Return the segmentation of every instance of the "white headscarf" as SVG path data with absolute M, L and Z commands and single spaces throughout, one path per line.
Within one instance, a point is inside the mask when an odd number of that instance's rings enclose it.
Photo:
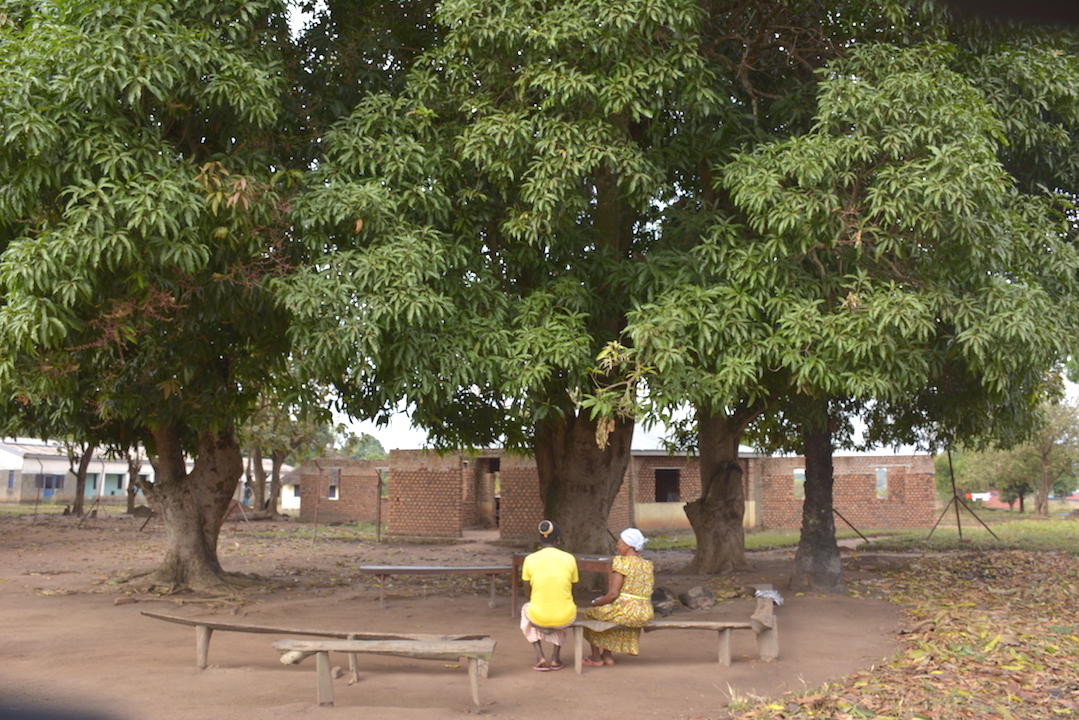
M 646 544 L 647 540 L 639 530 L 635 528 L 626 528 L 620 535 L 620 539 L 635 550 L 639 552 Z

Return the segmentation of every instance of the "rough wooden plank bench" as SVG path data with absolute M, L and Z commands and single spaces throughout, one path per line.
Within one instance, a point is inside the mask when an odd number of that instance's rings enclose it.
M 350 654 L 350 664 L 358 653 L 379 654 L 422 659 L 458 661 L 463 658 L 467 659 L 469 679 L 473 702 L 480 707 L 478 677 L 487 675 L 481 669 L 489 664 L 497 642 L 489 638 L 478 640 L 446 640 L 438 641 L 404 640 L 300 640 L 288 639 L 274 642 L 273 647 L 282 653 L 281 662 L 285 664 L 295 664 L 311 654 L 316 654 L 317 698 L 319 706 L 333 706 L 334 700 L 329 653 L 335 651 Z
M 726 668 L 731 665 L 731 635 L 734 630 L 743 629 L 753 630 L 756 635 L 759 655 L 762 660 L 772 661 L 778 658 L 779 651 L 777 619 L 774 613 L 774 603 L 770 597 L 757 597 L 757 608 L 748 622 L 664 619 L 653 620 L 643 627 L 644 633 L 668 629 L 709 630 L 718 632 L 718 663 Z M 585 628 L 600 632 L 618 627 L 616 623 L 581 618 L 571 624 L 574 636 L 574 651 L 575 669 L 578 675 L 582 673 L 585 640 L 583 632 Z
M 145 611 L 140 614 L 151 618 L 194 627 L 196 639 L 196 665 L 200 670 L 208 667 L 208 651 L 210 639 L 215 630 L 235 632 L 289 635 L 301 635 L 332 638 L 364 640 L 391 640 L 398 639 L 428 641 L 479 640 L 488 637 L 480 634 L 452 635 L 358 632 L 312 629 L 300 629 L 224 622 L 203 618 L 182 617 Z M 356 669 L 353 665 L 352 670 L 355 675 Z
M 490 590 L 489 607 L 496 608 L 495 597 L 495 577 L 504 574 L 512 574 L 514 570 L 514 565 L 478 566 L 405 566 L 383 565 L 367 565 L 359 568 L 362 573 L 376 576 L 379 580 L 380 600 L 380 608 L 386 609 L 384 597 L 385 580 L 393 575 L 484 575 L 488 576 L 490 583 Z

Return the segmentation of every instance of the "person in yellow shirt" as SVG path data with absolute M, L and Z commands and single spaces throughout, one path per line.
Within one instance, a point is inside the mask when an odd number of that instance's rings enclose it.
M 560 532 L 556 524 L 546 519 L 539 526 L 541 549 L 527 556 L 522 564 L 522 579 L 530 584 L 530 600 L 521 607 L 521 628 L 525 637 L 535 648 L 537 662 L 533 669 L 539 671 L 551 671 L 563 669 L 564 665 L 560 658 L 561 647 L 565 639 L 565 630 L 576 618 L 578 610 L 573 598 L 572 585 L 580 580 L 575 556 L 556 547 L 560 540 Z M 549 662 L 545 657 L 542 645 L 544 639 L 552 645 L 552 656 Z

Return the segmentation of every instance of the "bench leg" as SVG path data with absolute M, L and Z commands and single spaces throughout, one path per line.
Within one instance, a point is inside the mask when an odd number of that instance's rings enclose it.
M 517 617 L 517 601 L 519 589 L 518 584 L 519 582 L 518 573 L 515 566 L 511 578 L 511 597 L 510 610 L 511 618 Z
M 773 617 L 771 626 L 767 627 L 762 626 L 758 627 L 755 623 L 754 629 L 756 632 L 759 656 L 762 660 L 769 661 L 773 661 L 778 658 L 779 650 L 777 619 Z
M 196 645 L 196 663 L 199 670 L 205 669 L 208 665 L 208 649 L 213 629 L 204 625 L 195 625 Z
M 489 660 L 478 659 L 477 662 L 479 677 L 486 679 L 489 674 Z M 462 656 L 458 659 L 461 666 L 465 666 L 471 668 L 471 660 L 469 656 Z
M 718 630 L 718 662 L 725 667 L 731 666 L 731 642 L 732 630 L 728 628 Z
M 490 575 L 489 578 L 490 594 L 488 606 L 492 609 L 496 607 L 496 596 L 495 575 Z
M 480 673 L 479 666 L 479 659 L 474 657 L 468 657 L 468 669 L 470 685 L 474 703 L 478 708 L 481 704 L 479 694 L 479 677 Z
M 317 698 L 319 706 L 334 706 L 334 698 L 330 665 L 329 658 L 329 653 L 325 651 L 318 651 L 316 655 L 317 689 Z
M 582 674 L 583 662 L 583 647 L 584 643 L 583 632 L 584 628 L 581 626 L 573 626 L 574 648 L 574 658 L 575 670 L 578 675 Z
M 380 575 L 377 576 L 379 581 L 380 597 L 380 607 L 382 610 L 386 610 L 386 606 L 384 598 L 384 589 L 386 578 L 389 576 Z
M 351 675 L 348 685 L 354 684 L 359 681 L 358 674 L 358 662 L 356 653 L 348 653 L 349 657 L 349 663 Z

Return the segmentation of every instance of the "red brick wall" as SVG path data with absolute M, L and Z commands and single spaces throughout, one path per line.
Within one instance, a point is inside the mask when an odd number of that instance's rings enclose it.
M 463 498 L 467 491 L 467 484 L 462 457 L 456 455 L 440 456 L 436 453 L 419 450 L 393 450 L 390 454 L 391 469 L 387 507 L 387 535 L 405 536 L 461 537 L 463 526 Z
M 543 505 L 539 490 L 539 481 L 537 468 L 531 459 L 518 456 L 505 456 L 502 460 L 500 474 L 501 486 L 499 530 L 501 539 L 534 541 L 539 523 L 543 518 Z
M 935 519 L 935 472 L 932 456 L 838 456 L 833 459 L 833 505 L 839 513 L 858 529 L 930 527 Z M 804 457 L 766 458 L 761 468 L 762 484 L 762 524 L 764 528 L 783 529 L 800 529 L 802 521 L 802 501 L 794 496 L 793 470 L 804 467 Z M 887 468 L 887 498 L 878 498 L 876 494 L 876 468 Z M 836 516 L 836 528 L 847 527 L 847 523 Z
M 700 469 L 697 457 L 672 456 L 638 455 L 632 461 L 637 483 L 637 502 L 646 503 L 655 502 L 655 470 L 660 469 L 675 469 L 679 471 L 679 485 L 680 501 L 684 502 L 699 498 L 701 491 Z
M 300 491 L 301 503 L 299 518 L 301 522 L 331 523 L 336 522 L 374 522 L 377 516 L 379 496 L 378 489 L 378 467 L 386 467 L 386 461 L 369 461 L 329 458 L 318 458 L 304 462 L 300 468 Z M 332 500 L 328 495 L 331 484 L 337 484 L 337 498 Z
M 501 538 L 530 541 L 543 514 L 535 465 L 531 458 L 507 454 L 501 450 L 486 450 L 473 456 L 443 456 L 421 450 L 394 450 L 382 465 L 391 467 L 388 499 L 384 501 L 382 516 L 389 535 L 410 536 L 459 537 L 464 528 L 483 525 L 480 503 L 488 502 L 493 489 L 493 476 L 486 472 L 493 457 L 498 459 L 501 489 L 499 530 Z M 933 459 L 927 456 L 834 457 L 834 498 L 836 510 L 858 528 L 930 527 L 935 515 L 935 484 Z M 376 462 L 321 460 L 301 468 L 301 520 L 322 522 L 374 520 L 378 481 Z M 804 467 L 804 459 L 796 457 L 743 457 L 746 501 L 758 500 L 758 523 L 763 528 L 800 529 L 802 501 L 794 498 L 793 469 Z M 639 452 L 632 458 L 625 480 L 608 517 L 608 528 L 615 533 L 636 523 L 635 502 L 652 502 L 655 498 L 655 470 L 660 468 L 678 469 L 681 502 L 695 500 L 700 494 L 699 459 Z M 876 468 L 888 467 L 888 497 L 876 497 Z M 328 500 L 327 489 L 335 471 L 338 475 L 338 500 Z M 837 527 L 846 525 L 837 517 Z

